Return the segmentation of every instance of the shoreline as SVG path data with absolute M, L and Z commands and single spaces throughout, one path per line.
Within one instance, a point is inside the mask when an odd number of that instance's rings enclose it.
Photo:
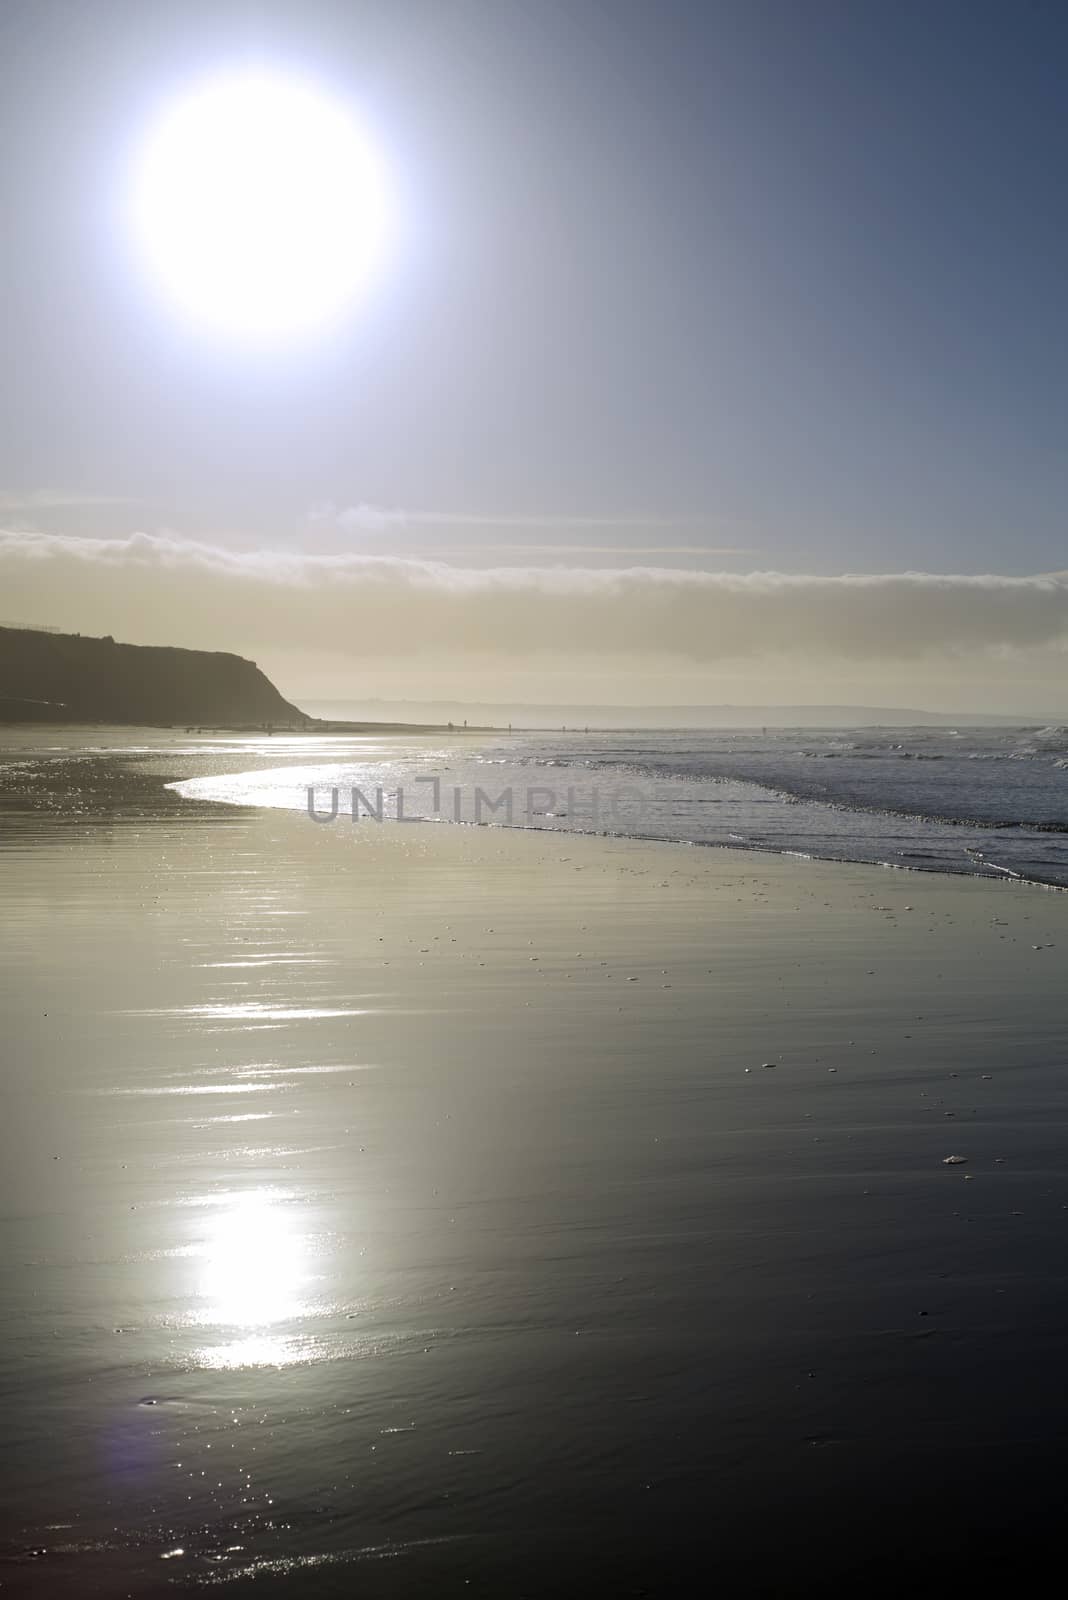
M 67 759 L 107 761 L 122 758 L 126 741 L 140 734 L 152 741 L 126 754 L 132 788 L 142 789 L 139 765 L 173 759 L 173 770 L 153 776 L 159 791 L 178 795 L 179 805 L 195 804 L 201 815 L 207 809 L 274 809 L 258 804 L 254 796 L 247 800 L 199 798 L 192 802 L 179 792 L 184 783 L 230 776 L 235 756 L 240 756 L 245 771 L 284 771 L 289 764 L 299 773 L 288 733 L 281 736 L 288 747 L 272 747 L 263 733 L 245 730 L 233 734 L 234 739 L 251 739 L 258 748 L 206 746 L 192 751 L 175 751 L 172 744 L 183 737 L 173 731 L 111 725 L 94 730 L 109 741 L 85 750 L 80 743 L 88 730 L 80 726 L 18 730 L 34 737 L 5 741 L 0 729 L 0 771 L 38 759 L 46 768 Z M 962 878 L 980 882 L 1004 881 L 1058 891 L 1068 889 L 1067 884 L 990 861 L 952 868 L 939 861 L 932 865 L 808 850 L 750 840 L 694 838 L 608 828 L 561 827 L 518 821 L 509 823 L 437 816 L 405 816 L 404 824 L 420 821 L 458 826 L 485 826 L 594 839 L 630 838 L 641 842 L 730 851 L 746 850 L 761 856 L 782 856 L 846 866 L 857 864 L 920 876 Z M 426 739 L 445 737 L 460 752 L 467 753 L 469 734 L 473 739 L 490 730 L 381 727 L 351 736 L 378 743 L 373 757 L 383 765 L 403 751 L 409 737 L 416 752 Z M 941 827 L 973 827 L 982 832 L 992 831 L 994 825 L 886 807 L 852 806 L 811 798 L 804 803 L 824 811 L 937 823 Z M 750 787 L 792 803 L 799 797 L 757 779 L 741 780 Z M 37 737 L 47 733 L 66 736 L 69 745 L 39 747 Z M 59 815 L 64 783 L 57 784 L 49 814 Z M 0 797 L 9 807 L 18 800 L 18 785 L 11 785 Z M 27 788 L 22 794 L 28 805 L 34 798 Z M 339 816 L 338 825 L 348 826 L 348 820 Z M 364 753 L 354 749 L 353 760 Z

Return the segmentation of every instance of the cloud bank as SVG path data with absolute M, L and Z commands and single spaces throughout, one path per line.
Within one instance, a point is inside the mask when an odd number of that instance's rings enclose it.
M 13 530 L 0 533 L 0 615 L 146 642 L 167 642 L 246 653 L 323 649 L 356 659 L 389 655 L 438 660 L 483 654 L 510 663 L 547 654 L 569 658 L 675 659 L 701 665 L 766 657 L 800 660 L 896 661 L 1065 647 L 1068 637 L 1068 572 L 1018 576 L 916 573 L 816 576 L 760 571 L 743 574 L 637 566 L 607 570 L 558 565 L 472 569 L 401 557 L 230 550 L 166 535 L 137 534 L 123 539 L 86 539 Z
M 308 524 L 333 526 L 343 531 L 378 534 L 420 528 L 555 529 L 615 529 L 685 526 L 688 519 L 676 519 L 547 515 L 485 514 L 435 510 L 386 508 L 364 503 L 340 507 L 330 500 L 313 505 L 308 514 Z
M 10 512 L 63 510 L 123 505 L 132 503 L 125 497 L 96 495 L 60 489 L 38 489 L 26 491 L 0 490 L 0 512 Z

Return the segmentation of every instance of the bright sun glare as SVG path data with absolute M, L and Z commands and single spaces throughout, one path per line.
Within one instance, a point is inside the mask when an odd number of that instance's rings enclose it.
M 135 162 L 131 210 L 139 244 L 154 274 L 174 302 L 195 321 L 231 335 L 266 341 L 298 335 L 334 321 L 351 303 L 369 279 L 381 249 L 384 218 L 383 186 L 376 155 L 345 104 L 308 80 L 267 69 L 237 71 L 202 82 L 168 106 L 150 130 Z
M 300 1323 L 307 1313 L 300 1294 L 308 1274 L 307 1242 L 296 1227 L 288 1197 L 263 1188 L 231 1196 L 212 1218 L 210 1231 L 201 1250 L 202 1267 L 197 1288 L 201 1304 L 195 1320 L 203 1326 L 223 1330 L 224 1338 L 198 1352 L 198 1361 L 207 1367 L 225 1368 L 246 1365 L 285 1366 L 300 1358 L 304 1348 L 298 1327 L 281 1332 L 279 1324 Z

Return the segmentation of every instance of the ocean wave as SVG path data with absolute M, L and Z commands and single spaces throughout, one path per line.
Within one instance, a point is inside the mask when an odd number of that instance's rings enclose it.
M 1020 747 L 1034 742 L 1034 729 L 958 735 L 922 729 L 899 740 L 843 740 L 806 730 L 803 748 L 789 730 L 763 738 L 694 733 L 569 735 L 533 734 L 480 747 L 432 752 L 453 794 L 462 790 L 469 800 L 479 786 L 514 790 L 514 825 L 751 849 L 826 859 L 888 864 L 920 870 L 1023 878 L 1068 887 L 1068 758 L 1033 757 Z M 323 750 L 321 763 L 187 780 L 175 786 L 185 799 L 305 810 L 308 784 L 326 793 L 340 785 L 392 791 L 402 784 L 419 782 L 417 814 L 428 810 L 428 760 L 408 749 L 354 761 Z M 504 826 L 508 816 L 476 816 L 471 805 L 454 815 L 452 798 L 436 822 Z M 556 796 L 528 813 L 534 786 Z M 611 800 L 635 789 L 644 791 L 641 807 Z M 599 814 L 589 810 L 593 790 L 603 797 Z

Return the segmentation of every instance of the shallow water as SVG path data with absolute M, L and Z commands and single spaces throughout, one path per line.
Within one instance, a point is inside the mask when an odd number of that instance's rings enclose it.
M 48 783 L 10 788 L 0 841 L 5 1079 L 2 1186 L 5 1589 L 12 1593 L 153 1594 L 212 1585 L 260 1595 L 675 1594 L 695 1563 L 734 1593 L 807 1593 L 813 1586 L 1025 1571 L 1059 1512 L 1068 1209 L 1064 898 L 1034 888 L 486 830 L 318 827 L 302 817 L 187 802 L 162 786 L 193 764 L 226 766 L 234 750 L 60 758 Z
M 716 734 L 701 732 L 490 736 L 490 743 L 311 740 L 288 751 L 285 766 L 262 760 L 251 768 L 196 777 L 177 786 L 185 798 L 302 810 L 310 787 L 316 807 L 326 813 L 337 788 L 341 816 L 351 809 L 352 790 L 360 790 L 356 808 L 365 819 L 381 786 L 386 814 L 396 815 L 398 790 L 404 812 L 441 821 L 511 821 L 516 825 L 738 847 L 988 877 L 1004 875 L 1068 887 L 1068 732 L 1063 729 L 919 729 L 833 731 L 799 730 Z

